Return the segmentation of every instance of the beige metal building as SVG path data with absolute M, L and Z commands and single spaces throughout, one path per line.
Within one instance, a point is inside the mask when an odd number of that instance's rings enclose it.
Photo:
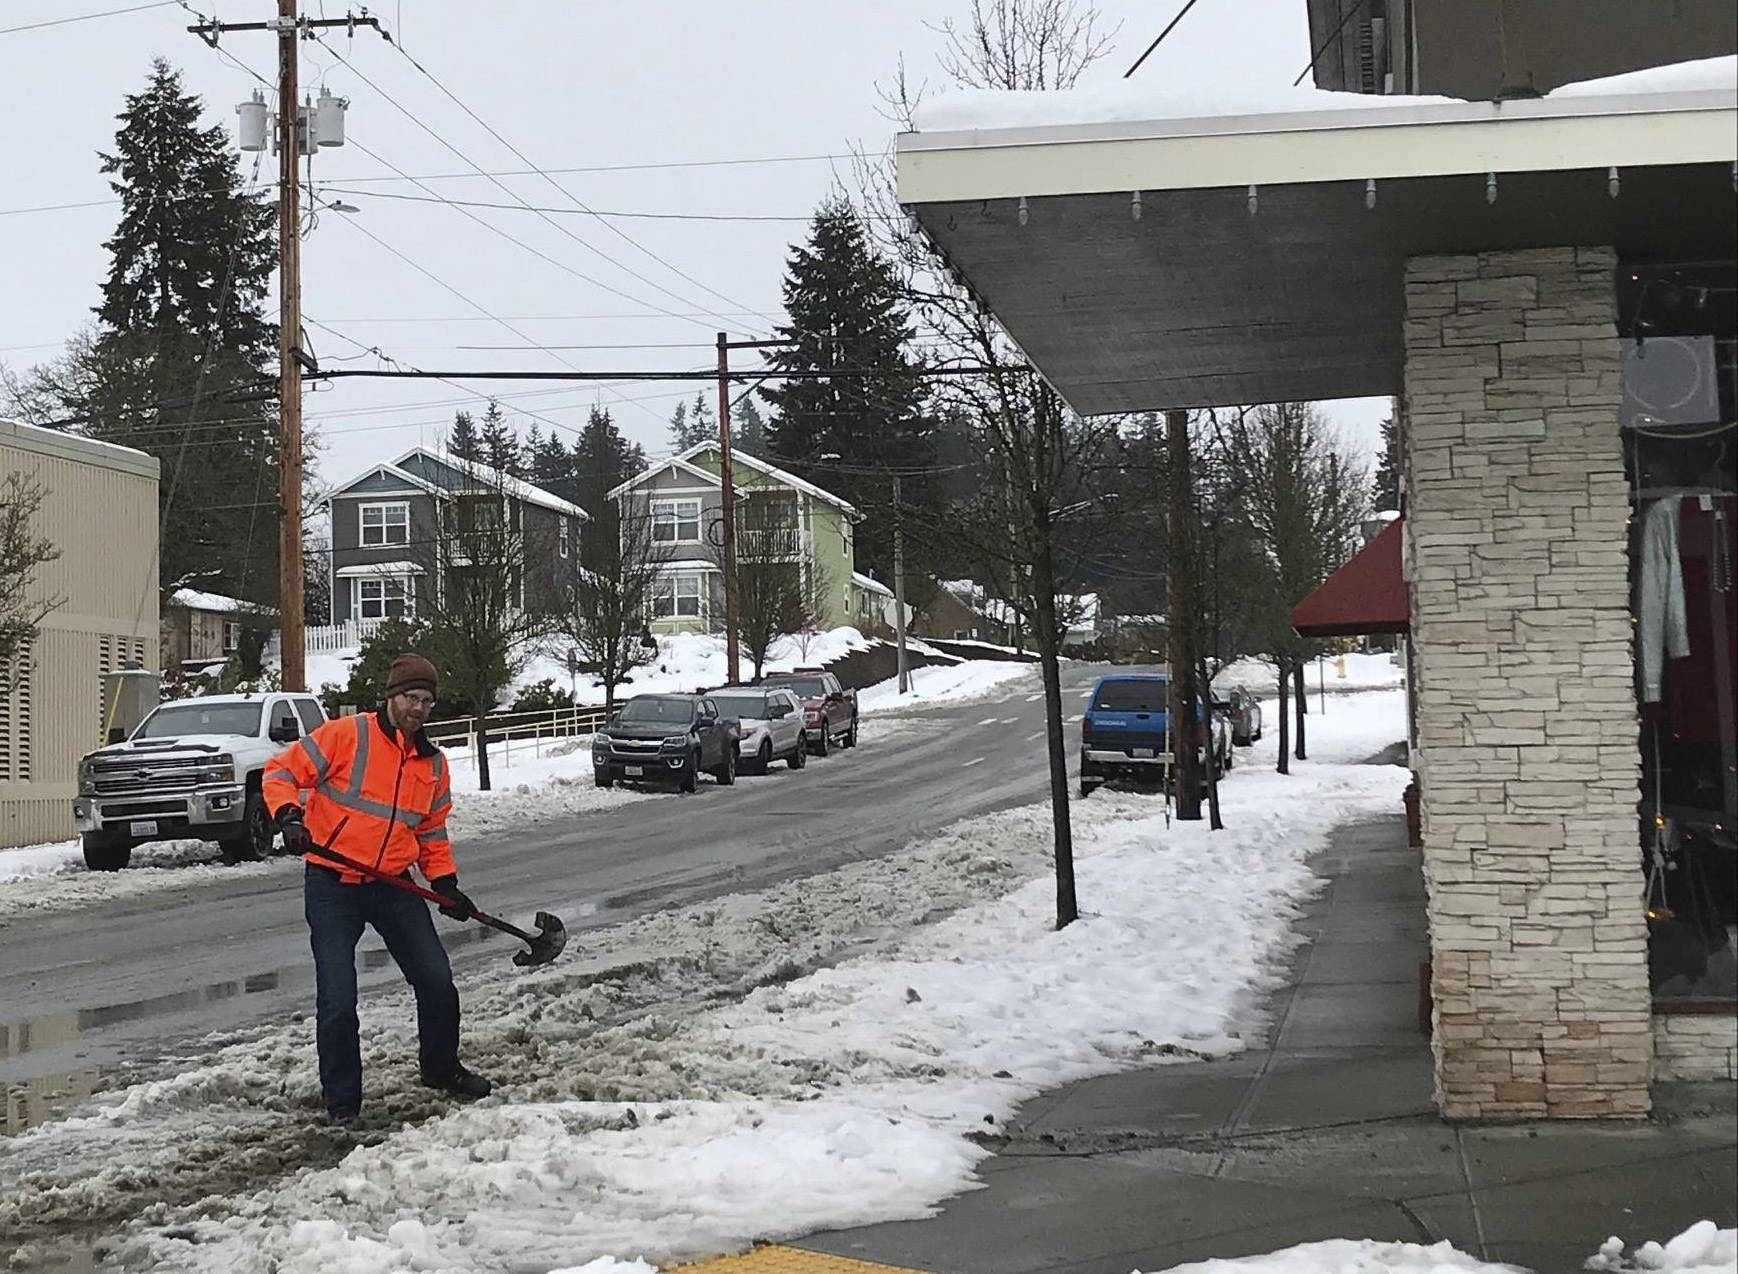
M 158 460 L 134 450 L 0 419 L 0 481 L 17 471 L 34 475 L 47 493 L 35 529 L 56 546 L 61 556 L 41 569 L 36 585 L 39 595 L 59 602 L 43 621 L 28 656 L 0 693 L 0 848 L 73 837 L 72 807 L 78 758 L 103 742 L 102 678 L 131 661 L 151 670 L 158 666 Z

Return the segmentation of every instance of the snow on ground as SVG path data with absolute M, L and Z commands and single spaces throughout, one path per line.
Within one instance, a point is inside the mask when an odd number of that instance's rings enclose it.
M 1482 1262 L 1443 1242 L 1428 1246 L 1368 1240 L 1334 1240 L 1304 1244 L 1270 1254 L 1234 1259 L 1218 1259 L 1172 1267 L 1163 1274 L 1460 1274 L 1526 1274 L 1520 1267 Z M 1664 1245 L 1650 1241 L 1626 1256 L 1623 1240 L 1613 1237 L 1583 1267 L 1592 1271 L 1669 1271 L 1673 1274 L 1738 1274 L 1738 1230 L 1721 1230 L 1711 1221 L 1702 1220 Z
M 1381 652 L 1368 654 L 1355 652 L 1342 657 L 1332 656 L 1310 662 L 1305 668 L 1306 684 L 1313 708 L 1319 691 L 1324 686 L 1329 694 L 1402 686 L 1405 679 L 1404 669 L 1393 653 Z M 1212 681 L 1218 689 L 1240 684 L 1255 694 L 1277 694 L 1277 672 L 1272 664 L 1256 658 L 1244 658 L 1227 665 Z M 1340 676 L 1338 661 L 1344 659 L 1345 677 Z
M 1180 1056 L 1233 1054 L 1263 1028 L 1259 997 L 1276 985 L 1297 903 L 1317 886 L 1306 862 L 1340 821 L 1396 810 L 1407 775 L 1397 768 L 1308 761 L 1289 777 L 1250 765 L 1225 779 L 1229 830 L 1167 822 L 1157 797 L 1104 791 L 1073 805 L 1081 920 L 1056 932 L 1045 804 L 972 820 L 899 853 L 767 890 L 658 914 L 597 936 L 564 964 L 525 973 L 491 966 L 466 977 L 467 1060 L 500 1081 L 495 1098 L 449 1114 L 409 1084 L 414 1018 L 403 995 L 372 996 L 363 1006 L 372 1109 L 387 1117 L 340 1161 L 311 1112 L 316 1084 L 306 1022 L 210 1042 L 208 1064 L 98 1100 L 89 1114 L 43 1127 L 0 1149 L 0 1230 L 141 1215 L 111 1254 L 123 1268 L 292 1274 L 570 1267 L 607 1257 L 663 1264 L 829 1227 L 930 1214 L 945 1197 L 969 1187 L 984 1152 L 970 1135 L 1001 1123 L 1023 1099 L 1072 1080 Z M 1337 749 L 1371 755 L 1394 741 L 1392 712 L 1378 707 L 1360 736 L 1351 698 Z M 275 1163 L 292 1175 L 248 1194 Z M 164 1202 L 139 1212 L 139 1191 Z
M 1038 689 L 1038 673 L 1034 664 L 1019 662 L 990 661 L 969 661 L 956 665 L 933 665 L 909 670 L 910 691 L 903 695 L 898 692 L 896 677 L 866 688 L 858 693 L 859 713 L 870 714 L 915 707 L 973 702 L 1007 690 L 1013 682 L 1029 681 L 1033 690 Z

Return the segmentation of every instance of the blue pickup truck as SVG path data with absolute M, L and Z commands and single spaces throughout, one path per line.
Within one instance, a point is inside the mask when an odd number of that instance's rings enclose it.
M 1162 783 L 1167 779 L 1172 762 L 1169 715 L 1170 681 L 1164 674 L 1109 674 L 1095 682 L 1081 724 L 1080 792 L 1083 797 L 1110 779 L 1130 779 L 1145 783 Z M 1203 785 L 1207 779 L 1206 766 L 1212 764 L 1215 778 L 1231 765 L 1231 752 L 1224 717 L 1213 717 L 1205 700 L 1200 700 L 1193 744 L 1202 767 Z

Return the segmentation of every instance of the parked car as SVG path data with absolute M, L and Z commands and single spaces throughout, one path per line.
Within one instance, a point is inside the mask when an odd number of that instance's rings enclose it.
M 146 843 L 180 839 L 216 841 L 226 862 L 256 861 L 271 853 L 275 828 L 261 796 L 261 775 L 270 758 L 327 720 L 318 699 L 302 693 L 200 696 L 162 704 L 145 717 L 129 737 L 82 757 L 73 812 L 88 869 L 111 872 L 128 866 L 133 848 Z
M 808 751 L 801 700 L 790 689 L 778 686 L 732 686 L 717 690 L 710 696 L 725 719 L 737 721 L 740 733 L 738 766 L 743 772 L 765 775 L 775 760 L 784 760 L 792 770 L 802 769 L 806 763 Z
M 1248 746 L 1262 737 L 1262 717 L 1260 700 L 1242 685 L 1233 685 L 1214 691 L 1214 705 L 1228 717 L 1232 742 L 1237 746 Z
M 858 705 L 855 691 L 844 689 L 836 676 L 821 668 L 798 668 L 790 672 L 770 674 L 761 679 L 760 685 L 782 687 L 793 691 L 801 700 L 806 734 L 810 748 L 816 755 L 827 756 L 835 742 L 847 748 L 855 747 L 858 739 Z
M 673 781 L 681 792 L 694 792 L 700 772 L 710 773 L 721 786 L 735 783 L 739 731 L 735 721 L 725 719 L 714 700 L 706 695 L 640 695 L 628 700 L 594 738 L 592 750 L 595 785 L 606 788 L 619 781 Z
M 1082 797 L 1112 778 L 1151 783 L 1165 783 L 1173 765 L 1169 678 L 1161 674 L 1110 674 L 1096 681 L 1082 719 L 1080 789 Z M 1222 773 L 1231 751 L 1227 718 L 1212 712 L 1207 699 L 1200 700 L 1192 745 L 1202 769 L 1204 792 L 1210 764 L 1216 775 Z

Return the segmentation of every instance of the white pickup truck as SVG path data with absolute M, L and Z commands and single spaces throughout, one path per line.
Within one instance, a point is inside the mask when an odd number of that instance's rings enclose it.
M 74 814 L 88 869 L 113 872 L 128 865 L 133 847 L 150 842 L 187 839 L 216 841 L 226 863 L 259 860 L 271 852 L 275 828 L 261 796 L 261 774 L 270 758 L 326 720 L 320 701 L 308 694 L 270 693 L 197 697 L 163 704 L 147 715 L 129 738 L 84 756 L 79 765 Z

